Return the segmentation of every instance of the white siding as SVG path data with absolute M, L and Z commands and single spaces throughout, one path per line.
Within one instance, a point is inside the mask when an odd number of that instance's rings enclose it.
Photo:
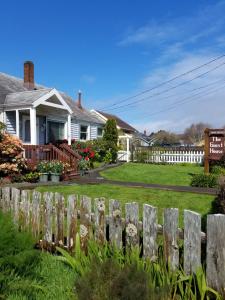
M 16 112 L 14 111 L 10 111 L 6 112 L 6 128 L 8 133 L 14 135 L 16 134 Z
M 90 134 L 90 139 L 92 140 L 97 139 L 97 125 L 91 125 Z
M 79 140 L 80 130 L 80 125 L 77 123 L 73 121 L 71 123 L 71 139 Z

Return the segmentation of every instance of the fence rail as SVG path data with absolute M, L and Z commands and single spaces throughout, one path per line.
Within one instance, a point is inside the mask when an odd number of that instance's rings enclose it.
M 133 161 L 139 161 L 147 163 L 174 163 L 172 164 L 181 163 L 199 163 L 199 164 L 203 162 L 204 154 L 204 149 L 201 147 L 190 148 L 184 147 L 175 148 L 171 147 L 172 148 L 166 147 L 167 148 L 147 147 L 137 147 L 133 153 Z
M 157 208 L 147 204 L 143 204 L 143 219 L 139 221 L 139 207 L 138 203 L 125 203 L 125 218 L 123 218 L 123 209 L 119 201 L 115 200 L 109 200 L 109 212 L 107 216 L 106 211 L 106 207 L 107 201 L 103 198 L 96 198 L 93 203 L 89 197 L 83 196 L 69 195 L 66 200 L 61 194 L 48 192 L 42 194 L 37 191 L 29 191 L 25 190 L 21 191 L 14 188 L 2 187 L 0 197 L 0 207 L 3 212 L 11 212 L 15 223 L 19 228 L 19 230 L 30 230 L 42 247 L 50 247 L 54 245 L 64 246 L 71 250 L 75 245 L 75 236 L 78 232 L 81 242 L 81 248 L 86 252 L 88 240 L 94 238 L 100 243 L 107 241 L 116 245 L 120 248 L 124 246 L 128 248 L 142 244 L 144 258 L 156 259 L 158 252 L 157 238 L 159 234 L 163 236 L 164 251 L 165 257 L 174 270 L 180 265 L 179 239 L 183 239 L 183 265 L 184 271 L 188 274 L 196 271 L 201 265 L 202 242 L 206 243 L 206 273 L 208 285 L 222 293 L 225 297 L 225 215 L 208 215 L 207 220 L 207 233 L 201 232 L 201 218 L 200 214 L 188 210 L 184 210 L 184 229 L 178 229 L 178 222 L 179 212 L 177 208 L 166 208 L 164 211 L 164 221 L 163 225 L 158 224 L 158 213 Z

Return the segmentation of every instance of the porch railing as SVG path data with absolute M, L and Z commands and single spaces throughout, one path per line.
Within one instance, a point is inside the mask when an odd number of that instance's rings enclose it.
M 51 144 L 47 145 L 23 145 L 24 149 L 25 158 L 27 159 L 27 163 L 30 168 L 35 168 L 36 165 L 41 161 L 48 161 L 57 160 L 70 164 L 70 157 L 55 146 Z
M 70 166 L 72 166 L 74 170 L 75 168 L 77 171 L 78 165 L 78 160 L 82 159 L 81 158 L 81 156 L 76 152 L 67 144 L 63 143 L 58 146 L 61 151 L 69 157 L 70 161 Z

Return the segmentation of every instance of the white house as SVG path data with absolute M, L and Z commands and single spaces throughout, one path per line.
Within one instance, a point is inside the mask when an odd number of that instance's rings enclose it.
M 0 72 L 0 120 L 6 124 L 8 133 L 18 136 L 22 140 L 24 144 L 37 145 L 42 145 L 59 140 L 67 139 L 69 144 L 71 144 L 71 139 L 80 140 L 91 140 L 102 136 L 104 122 L 82 107 L 81 98 L 81 93 L 78 94 L 78 101 L 75 102 L 71 97 L 61 92 L 54 88 L 48 88 L 34 83 L 34 66 L 32 62 L 28 61 L 24 63 L 24 80 Z
M 116 122 L 119 135 L 118 134 L 119 145 L 121 149 L 118 153 L 118 159 L 122 161 L 127 161 L 127 163 L 130 159 L 131 151 L 131 147 L 132 141 L 138 137 L 139 136 L 139 132 L 133 127 L 129 124 L 117 116 L 115 115 L 100 111 L 92 109 L 91 111 L 94 116 L 95 116 L 105 123 L 106 123 L 106 121 L 110 119 L 114 119 Z

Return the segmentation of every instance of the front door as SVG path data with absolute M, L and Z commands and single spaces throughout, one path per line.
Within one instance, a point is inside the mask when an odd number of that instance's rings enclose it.
M 49 143 L 53 143 L 57 141 L 65 139 L 64 138 L 64 123 L 62 122 L 52 121 L 48 121 L 48 124 L 47 139 Z

